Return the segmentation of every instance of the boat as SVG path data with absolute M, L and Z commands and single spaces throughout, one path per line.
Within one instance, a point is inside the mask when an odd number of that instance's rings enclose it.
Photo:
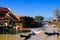
M 52 32 L 48 33 L 50 32 L 45 32 L 46 35 L 50 36 L 54 35 L 58 35 L 59 37 L 59 33 L 57 32 L 56 32 L 50 33 Z

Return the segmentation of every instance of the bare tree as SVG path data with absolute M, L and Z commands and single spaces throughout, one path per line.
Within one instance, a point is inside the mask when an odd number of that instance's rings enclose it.
M 58 8 L 54 10 L 54 15 L 55 17 L 58 21 L 59 23 L 59 8 Z
M 58 18 L 59 10 L 59 8 L 58 8 L 54 10 L 54 15 L 57 19 Z

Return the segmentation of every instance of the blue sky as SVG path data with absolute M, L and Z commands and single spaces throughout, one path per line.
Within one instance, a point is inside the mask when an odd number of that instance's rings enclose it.
M 60 1 L 58 0 L 0 0 L 0 5 L 1 7 L 5 7 L 8 6 L 12 11 L 13 9 L 14 13 L 19 15 L 26 16 L 38 16 L 36 15 L 40 16 L 49 17 L 53 17 L 54 15 L 53 14 L 53 10 L 57 8 L 60 8 Z

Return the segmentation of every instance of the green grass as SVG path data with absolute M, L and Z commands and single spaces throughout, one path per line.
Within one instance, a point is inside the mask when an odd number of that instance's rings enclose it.
M 57 27 L 60 28 L 60 24 L 56 24 Z

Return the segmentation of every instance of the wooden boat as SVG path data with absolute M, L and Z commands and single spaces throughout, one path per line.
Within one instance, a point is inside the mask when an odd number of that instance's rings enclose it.
M 59 33 L 53 32 L 54 33 L 45 32 L 46 35 L 50 36 L 54 35 L 58 35 L 59 37 Z
M 20 37 L 25 37 L 25 40 L 26 40 L 32 37 L 31 36 L 30 34 L 24 35 L 21 34 Z

